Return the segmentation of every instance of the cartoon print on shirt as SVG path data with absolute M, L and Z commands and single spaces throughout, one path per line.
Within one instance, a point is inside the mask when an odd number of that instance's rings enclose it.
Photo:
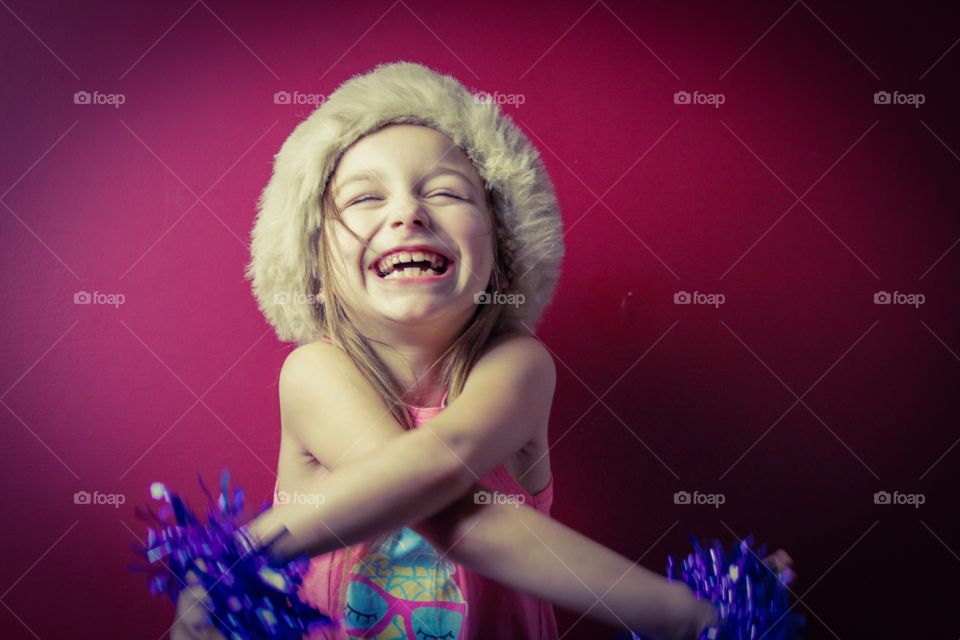
M 347 634 L 350 639 L 401 640 L 459 640 L 466 629 L 467 604 L 455 578 L 457 565 L 443 557 L 420 535 L 405 526 L 378 548 L 351 569 L 343 613 Z

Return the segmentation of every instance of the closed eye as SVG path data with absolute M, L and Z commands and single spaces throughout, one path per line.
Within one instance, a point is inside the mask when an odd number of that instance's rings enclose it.
M 426 632 L 418 628 L 417 631 L 417 636 L 425 640 L 455 640 L 455 637 L 452 631 L 449 631 L 445 634 L 441 636 L 433 635 Z
M 355 609 L 347 603 L 345 607 L 345 611 L 347 618 L 352 614 L 357 621 L 362 623 L 366 623 L 377 618 L 377 614 L 367 614 Z
M 356 198 L 348 202 L 346 206 L 348 207 L 357 204 L 368 201 L 381 199 L 377 196 L 373 195 L 365 195 Z
M 446 197 L 453 198 L 459 200 L 467 200 L 467 199 L 457 194 L 447 191 L 442 191 L 440 192 L 435 192 L 428 195 L 427 197 L 433 198 L 436 197 Z

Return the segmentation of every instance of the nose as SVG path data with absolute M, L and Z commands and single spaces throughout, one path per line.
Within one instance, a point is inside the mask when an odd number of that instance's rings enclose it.
M 418 200 L 412 197 L 408 197 L 401 200 L 397 201 L 391 209 L 389 216 L 388 224 L 392 228 L 396 228 L 403 225 L 411 226 L 416 225 L 429 228 L 430 224 L 429 216 Z

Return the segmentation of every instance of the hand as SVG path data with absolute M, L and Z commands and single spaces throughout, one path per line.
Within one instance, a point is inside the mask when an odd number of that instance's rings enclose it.
M 695 630 L 692 635 L 681 636 L 685 638 L 699 638 L 703 631 L 709 628 L 720 624 L 718 610 L 707 600 L 697 600 L 694 606 L 693 618 L 696 622 Z M 793 564 L 792 558 L 782 549 L 778 549 L 762 561 L 779 575 L 782 582 L 787 585 L 796 581 L 798 576 L 791 568 Z
M 698 640 L 705 629 L 720 625 L 719 611 L 710 601 L 697 598 L 693 591 L 686 585 L 680 582 L 670 582 L 667 587 L 674 594 L 670 597 L 682 607 L 676 611 L 683 616 L 677 619 L 676 623 L 662 634 L 654 636 L 658 640 Z
M 254 549 L 259 550 L 266 546 L 276 546 L 282 536 L 286 536 L 289 532 L 282 517 L 282 513 L 276 508 L 271 508 L 251 520 L 243 526 L 243 533 Z
M 179 594 L 176 611 L 176 618 L 170 633 L 170 640 L 226 640 L 222 634 L 209 622 L 207 605 L 210 601 L 194 572 L 187 572 L 187 586 Z
M 795 582 L 798 578 L 797 574 L 791 569 L 793 562 L 790 556 L 782 549 L 777 549 L 775 552 L 764 559 L 764 563 L 780 575 L 780 578 L 784 585 L 788 585 Z
M 717 627 L 720 623 L 719 612 L 713 604 L 706 600 L 698 600 L 694 610 L 695 628 L 694 635 L 688 636 L 695 640 L 700 638 L 703 631 L 711 627 Z

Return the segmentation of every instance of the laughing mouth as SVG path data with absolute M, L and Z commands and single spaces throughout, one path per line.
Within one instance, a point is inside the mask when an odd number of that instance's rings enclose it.
M 402 278 L 437 276 L 444 274 L 450 266 L 452 261 L 446 257 L 426 250 L 417 250 L 415 251 L 400 251 L 392 253 L 378 260 L 372 267 L 375 273 L 381 278 L 386 280 Z

